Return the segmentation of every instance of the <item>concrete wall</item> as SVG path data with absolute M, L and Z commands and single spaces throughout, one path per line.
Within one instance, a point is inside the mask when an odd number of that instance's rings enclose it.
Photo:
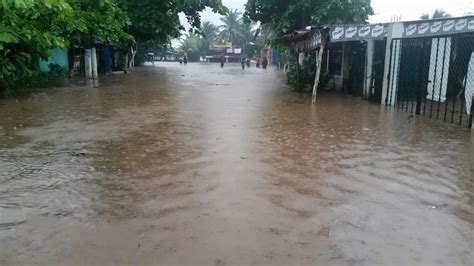
M 59 48 L 56 48 L 48 50 L 49 57 L 48 60 L 39 60 L 39 70 L 43 72 L 46 72 L 50 70 L 49 65 L 50 64 L 57 64 L 64 68 L 64 69 L 68 69 L 69 67 L 67 50 L 64 50 Z

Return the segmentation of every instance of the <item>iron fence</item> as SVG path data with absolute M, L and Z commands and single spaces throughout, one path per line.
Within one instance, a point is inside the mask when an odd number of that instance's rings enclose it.
M 470 125 L 472 118 L 474 87 L 474 33 L 453 35 L 405 39 L 393 39 L 391 44 L 389 64 L 388 91 L 385 99 L 385 103 L 411 113 L 462 125 Z

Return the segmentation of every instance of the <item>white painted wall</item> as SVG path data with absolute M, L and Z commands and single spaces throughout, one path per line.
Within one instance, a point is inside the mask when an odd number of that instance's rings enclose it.
M 466 77 L 465 84 L 465 99 L 466 105 L 465 103 L 467 113 L 470 114 L 472 102 L 474 95 L 474 52 L 472 52 L 471 55 L 469 63 L 468 70 Z M 472 128 L 474 128 L 474 124 L 473 122 Z
M 451 46 L 451 37 L 445 37 L 443 38 L 433 38 L 431 41 L 431 48 L 430 63 L 428 79 L 430 81 L 427 85 L 427 91 L 428 93 L 426 97 L 429 100 L 444 102 L 446 101 L 446 95 L 448 79 L 450 62 Z
M 381 104 L 385 104 L 385 100 L 389 89 L 389 82 L 388 77 L 390 69 L 390 60 L 391 50 L 390 48 L 393 38 L 401 38 L 403 34 L 404 28 L 402 23 L 396 22 L 398 23 L 391 23 L 388 25 L 387 40 L 385 52 L 384 71 Z M 398 69 L 397 67 L 394 72 L 394 79 L 396 74 L 398 78 Z M 399 62 L 399 58 L 392 58 L 392 61 Z M 396 49 L 401 47 L 393 47 L 392 54 L 393 55 Z M 392 93 L 392 98 L 394 99 L 396 93 Z M 393 67 L 397 64 L 392 64 Z M 392 105 L 395 103 L 392 101 Z

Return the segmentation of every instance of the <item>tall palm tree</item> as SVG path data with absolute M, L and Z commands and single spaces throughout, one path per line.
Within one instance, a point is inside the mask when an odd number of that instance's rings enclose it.
M 255 31 L 256 43 L 257 43 L 262 46 L 265 46 L 274 36 L 274 34 L 272 30 L 272 24 L 270 23 L 266 23 L 268 24 L 263 24 Z
M 208 21 L 204 21 L 201 26 L 200 31 L 201 37 L 202 35 L 201 42 L 201 50 L 206 53 L 209 46 L 209 45 L 213 43 L 217 37 L 218 31 L 217 27 L 215 25 Z
M 184 36 L 186 37 L 180 41 L 180 45 L 179 50 L 180 50 L 182 54 L 187 55 L 188 59 L 191 61 L 195 61 L 199 59 L 200 41 L 200 39 L 198 35 L 194 33 L 190 33 Z
M 241 11 L 240 13 L 237 9 L 233 10 L 231 9 L 225 16 L 220 19 L 224 24 L 218 28 L 221 30 L 219 34 L 219 38 L 224 41 L 228 41 L 232 42 L 233 45 L 239 42 L 239 38 L 243 37 L 242 36 L 240 29 L 242 22 Z
M 241 34 L 242 41 L 249 42 L 254 42 L 255 38 L 255 30 L 253 29 L 254 27 L 254 23 L 242 23 L 240 28 L 239 30 Z
M 206 38 L 210 40 L 214 40 L 217 36 L 217 27 L 212 23 L 208 21 L 204 21 L 201 26 L 200 31 L 200 32 L 204 39 L 205 38 Z

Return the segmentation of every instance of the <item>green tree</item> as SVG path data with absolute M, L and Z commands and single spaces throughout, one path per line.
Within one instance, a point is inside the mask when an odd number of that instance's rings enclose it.
M 250 23 L 244 22 L 246 23 L 242 23 L 239 29 L 240 34 L 242 41 L 248 42 L 252 42 L 255 41 L 256 37 L 255 34 L 256 30 L 254 29 L 255 27 L 255 23 Z
M 202 45 L 202 50 L 207 50 L 210 44 L 211 44 L 215 41 L 217 37 L 218 31 L 217 27 L 215 25 L 208 21 L 204 21 L 201 26 L 199 31 L 202 37 L 201 41 Z
M 256 43 L 256 37 L 255 23 L 251 23 L 246 22 L 242 23 L 239 29 L 240 35 L 239 41 L 239 45 L 243 48 L 243 53 L 248 56 L 252 57 L 256 54 L 258 54 L 261 47 L 261 46 Z
M 34 64 L 38 58 L 47 58 L 48 54 L 48 49 L 54 47 L 66 47 L 66 41 L 61 35 L 64 26 L 72 16 L 73 11 L 69 5 L 64 1 L 44 1 L 24 0 L 10 1 L 6 0 L 1 3 L 0 15 L 2 19 L 0 22 L 0 50 L 2 54 L 0 58 L 0 83 L 0 93 L 4 94 L 7 88 L 11 87 L 17 79 L 25 75 L 30 74 L 35 65 Z
M 63 35 L 67 40 L 70 47 L 92 47 L 97 42 L 107 43 L 112 45 L 119 46 L 132 40 L 134 38 L 123 30 L 129 23 L 129 19 L 127 15 L 118 5 L 115 0 L 66 0 L 74 11 L 71 16 L 69 26 Z
M 148 43 L 152 43 L 156 45 L 160 43 L 169 43 L 169 38 L 179 38 L 181 30 L 185 29 L 180 24 L 178 13 L 184 13 L 193 30 L 199 28 L 201 24 L 201 18 L 199 12 L 208 7 L 212 9 L 212 11 L 223 15 L 227 12 L 227 8 L 222 4 L 221 0 L 128 0 L 119 0 L 120 5 L 125 11 L 130 19 L 131 23 L 127 28 L 127 32 L 133 36 L 136 42 L 138 49 Z M 146 49 L 141 49 L 139 53 L 145 53 Z
M 117 43 L 132 38 L 122 30 L 128 21 L 125 14 L 119 9 L 114 0 L 87 1 L 71 0 L 4 0 L 1 4 L 0 13 L 2 17 L 0 24 L 0 50 L 3 55 L 0 59 L 1 70 L 1 89 L 3 95 L 7 88 L 11 88 L 19 80 L 31 76 L 36 69 L 39 58 L 48 59 L 48 49 L 56 47 L 63 48 L 91 45 L 94 40 L 112 43 Z
M 201 54 L 201 37 L 197 34 L 194 33 L 190 33 L 184 36 L 186 37 L 180 41 L 180 45 L 179 50 L 180 50 L 182 54 L 187 56 L 189 61 L 199 61 L 199 58 Z
M 224 24 L 219 27 L 220 32 L 219 33 L 219 38 L 224 41 L 230 41 L 233 45 L 240 44 L 243 36 L 242 35 L 241 29 L 243 21 L 241 15 L 243 14 L 236 9 L 234 10 L 230 10 L 225 16 L 220 19 Z
M 370 4 L 370 0 L 248 0 L 245 7 L 245 18 L 255 21 L 259 21 L 263 24 L 271 23 L 274 31 L 278 34 L 284 33 L 303 28 L 311 24 L 326 23 L 362 23 L 366 21 L 369 15 L 374 14 Z

